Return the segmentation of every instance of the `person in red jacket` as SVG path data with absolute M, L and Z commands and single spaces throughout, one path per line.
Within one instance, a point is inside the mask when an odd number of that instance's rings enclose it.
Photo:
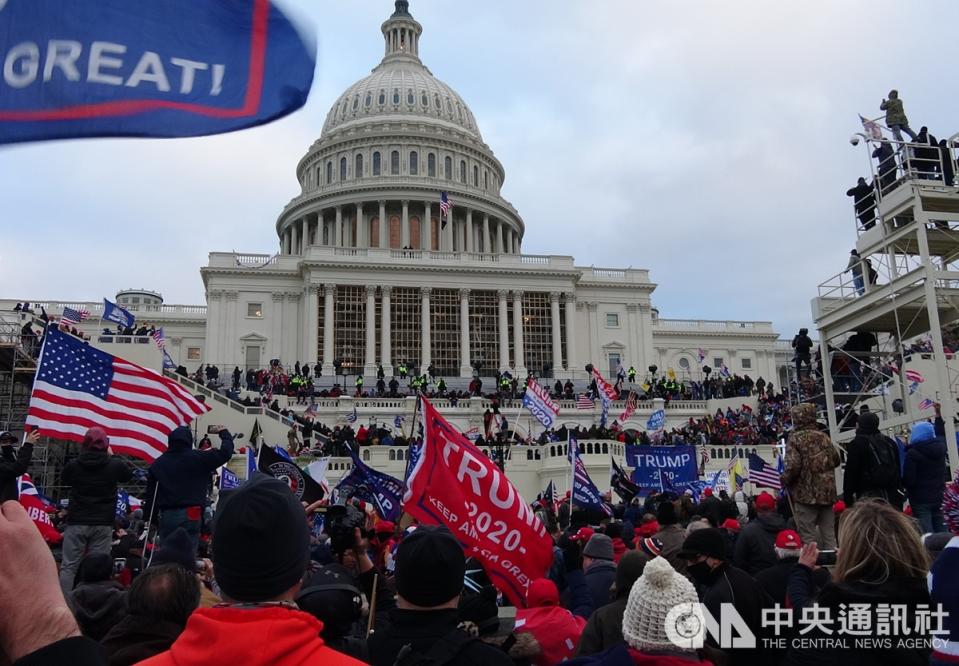
M 214 575 L 225 602 L 212 608 L 201 608 L 191 615 L 183 632 L 169 650 L 140 663 L 150 666 L 206 666 L 210 664 L 241 664 L 248 666 L 319 664 L 348 666 L 363 663 L 329 648 L 320 637 L 323 624 L 310 614 L 300 611 L 294 602 L 309 562 L 309 531 L 301 505 L 285 483 L 265 475 L 257 475 L 240 487 L 219 507 L 214 529 Z
M 559 594 L 555 584 L 551 580 L 543 578 L 531 582 L 527 591 L 527 608 L 518 610 L 516 616 L 516 630 L 531 633 L 541 647 L 541 653 L 532 661 L 537 666 L 552 666 L 572 657 L 581 634 L 586 624 L 586 619 L 572 613 L 560 605 Z

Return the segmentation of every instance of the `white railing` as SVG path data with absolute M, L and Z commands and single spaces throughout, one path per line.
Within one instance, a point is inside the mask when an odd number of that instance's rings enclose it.
M 234 255 L 237 265 L 248 267 L 251 266 L 262 266 L 275 264 L 277 259 L 277 255 L 257 254 L 236 254 Z
M 700 320 L 666 319 L 660 318 L 653 321 L 653 326 L 662 329 L 735 332 L 747 330 L 753 332 L 772 332 L 772 322 L 756 321 L 758 322 L 729 320 Z
M 139 304 L 122 304 L 123 308 L 131 312 L 138 313 L 200 315 L 205 316 L 208 308 L 204 305 L 165 304 L 161 305 Z M 34 312 L 39 313 L 41 307 L 45 309 L 49 315 L 58 316 L 62 313 L 63 308 L 67 307 L 77 310 L 86 310 L 91 313 L 92 319 L 98 319 L 103 310 L 103 301 L 95 302 L 91 301 L 83 302 L 35 301 L 29 301 Z M 5 299 L 0 301 L 0 310 L 11 310 L 18 301 Z

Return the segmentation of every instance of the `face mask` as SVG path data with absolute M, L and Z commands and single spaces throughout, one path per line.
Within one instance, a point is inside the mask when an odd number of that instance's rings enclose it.
M 702 561 L 694 564 L 687 565 L 687 571 L 697 583 L 703 583 L 707 581 L 712 570 L 706 561 Z

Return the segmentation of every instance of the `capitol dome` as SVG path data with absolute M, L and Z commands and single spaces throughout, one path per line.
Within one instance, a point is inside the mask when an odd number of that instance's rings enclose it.
M 499 195 L 506 171 L 483 140 L 472 111 L 452 88 L 436 78 L 418 57 L 423 28 L 410 14 L 408 0 L 396 0 L 394 13 L 380 26 L 384 41 L 384 58 L 373 70 L 342 93 L 328 112 L 320 136 L 296 167 L 301 193 L 286 206 L 276 222 L 282 253 L 306 255 L 310 245 L 372 249 L 406 249 L 479 254 L 519 254 L 525 227 L 516 209 Z M 439 205 L 443 193 L 451 205 L 449 211 Z

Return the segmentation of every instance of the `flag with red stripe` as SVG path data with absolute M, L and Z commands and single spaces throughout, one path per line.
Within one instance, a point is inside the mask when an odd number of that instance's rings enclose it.
M 52 328 L 48 328 L 31 396 L 26 423 L 43 429 L 49 437 L 81 442 L 87 429 L 94 426 L 102 427 L 108 433 L 113 451 L 152 461 L 165 451 L 169 432 L 210 410 L 176 382 L 157 373 L 92 347 L 77 338 Z

